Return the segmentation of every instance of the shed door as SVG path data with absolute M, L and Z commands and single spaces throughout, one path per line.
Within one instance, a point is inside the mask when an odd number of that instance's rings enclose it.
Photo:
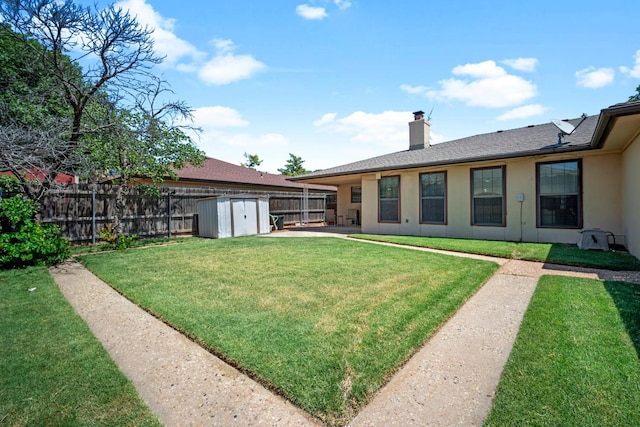
M 258 229 L 257 216 L 257 200 L 251 200 L 237 199 L 232 201 L 233 219 L 233 235 L 234 237 L 257 234 Z

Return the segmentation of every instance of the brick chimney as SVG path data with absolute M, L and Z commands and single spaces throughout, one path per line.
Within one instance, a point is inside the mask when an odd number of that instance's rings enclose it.
M 421 149 L 430 146 L 429 139 L 430 141 L 430 124 L 424 120 L 424 111 L 417 111 L 412 114 L 414 114 L 414 121 L 409 122 L 410 139 L 410 150 Z

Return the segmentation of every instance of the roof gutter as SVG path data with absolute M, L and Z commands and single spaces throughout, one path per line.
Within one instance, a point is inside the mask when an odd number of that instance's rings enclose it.
M 634 101 L 615 105 L 601 110 L 600 116 L 597 123 L 592 140 L 591 145 L 594 148 L 601 148 L 609 135 L 614 125 L 617 118 L 630 115 L 640 114 L 640 101 Z
M 598 147 L 590 145 L 575 146 L 565 147 L 560 150 L 553 149 L 551 150 L 534 150 L 504 155 L 485 156 L 454 160 L 441 162 L 423 163 L 412 165 L 394 166 L 379 168 L 371 168 L 352 171 L 348 173 L 332 173 L 305 177 L 304 175 L 293 178 L 287 180 L 296 181 L 310 180 L 318 178 L 327 178 L 354 175 L 404 169 L 414 169 L 437 166 L 447 166 L 457 164 L 496 160 L 502 160 L 523 157 L 536 156 L 552 154 L 568 153 L 578 151 L 587 151 Z

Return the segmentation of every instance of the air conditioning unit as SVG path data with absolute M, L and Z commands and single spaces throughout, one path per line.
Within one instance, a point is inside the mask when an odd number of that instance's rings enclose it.
M 577 246 L 581 249 L 597 249 L 605 251 L 609 251 L 609 247 L 608 236 L 613 236 L 613 233 L 603 230 L 597 228 L 593 229 L 585 229 L 580 231 L 580 237 Z

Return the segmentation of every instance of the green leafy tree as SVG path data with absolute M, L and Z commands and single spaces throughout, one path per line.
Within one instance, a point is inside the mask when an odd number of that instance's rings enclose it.
M 49 55 L 45 48 L 37 42 L 25 36 L 12 31 L 8 24 L 0 23 L 0 68 L 2 72 L 0 76 L 0 103 L 4 110 L 0 122 L 4 125 L 9 117 L 21 124 L 38 126 L 46 116 L 54 116 L 59 119 L 69 117 L 70 111 L 64 99 L 64 92 L 41 60 L 42 55 Z M 79 82 L 80 70 L 76 68 L 74 73 Z M 25 45 L 29 46 L 27 51 L 35 54 L 25 55 Z M 71 62 L 67 61 L 66 66 L 73 67 Z
M 629 97 L 628 101 L 630 102 L 635 101 L 640 101 L 640 84 L 636 89 L 636 94 L 633 95 Z
M 260 159 L 259 158 L 257 154 L 249 154 L 245 152 L 244 155 L 246 162 L 240 164 L 241 166 L 254 170 L 264 161 Z
M 289 152 L 289 159 L 287 160 L 284 168 L 279 168 L 278 170 L 282 175 L 291 176 L 297 176 L 305 174 L 311 172 L 307 170 L 301 165 L 305 162 L 301 157 L 295 155 Z
M 81 146 L 89 155 L 94 177 L 103 178 L 111 177 L 118 186 L 116 197 L 116 217 L 114 221 L 115 233 L 122 234 L 122 219 L 126 205 L 126 195 L 137 178 L 146 178 L 155 183 L 162 183 L 166 178 L 177 179 L 176 170 L 185 167 L 187 163 L 196 166 L 203 166 L 205 158 L 204 154 L 187 135 L 180 124 L 191 117 L 190 109 L 180 101 L 164 103 L 157 107 L 156 101 L 167 90 L 161 81 L 156 81 L 149 91 L 149 96 L 138 100 L 137 108 L 132 111 L 123 109 L 105 108 L 100 112 L 96 112 L 95 118 L 100 116 L 104 123 L 102 131 L 87 137 Z M 150 192 L 158 187 L 149 187 Z

